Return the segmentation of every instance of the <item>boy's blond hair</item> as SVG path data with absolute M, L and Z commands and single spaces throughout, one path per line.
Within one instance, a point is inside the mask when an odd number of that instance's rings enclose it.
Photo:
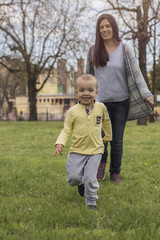
M 98 85 L 96 77 L 91 74 L 84 74 L 80 76 L 79 76 L 76 81 L 75 87 L 77 88 L 77 82 L 81 80 L 87 80 L 85 81 L 90 80 L 91 80 L 95 81 L 97 89 L 98 87 Z

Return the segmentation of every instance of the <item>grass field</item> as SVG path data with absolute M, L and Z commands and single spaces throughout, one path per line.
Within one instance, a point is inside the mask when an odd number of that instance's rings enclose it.
M 89 210 L 84 203 L 84 198 L 79 197 L 76 187 L 71 187 L 66 181 L 66 173 L 65 169 L 66 159 L 70 143 L 70 139 L 68 142 L 62 157 L 53 158 L 53 149 L 54 143 L 63 125 L 63 122 L 0 122 L 0 240 L 105 240 L 160 240 L 160 122 L 150 123 L 146 126 L 137 126 L 135 122 L 128 122 L 125 133 L 123 162 L 121 174 L 122 184 L 117 186 L 109 180 L 109 160 L 107 165 L 105 181 L 100 182 L 100 188 L 98 192 L 99 198 L 97 202 L 98 209 L 95 211 Z

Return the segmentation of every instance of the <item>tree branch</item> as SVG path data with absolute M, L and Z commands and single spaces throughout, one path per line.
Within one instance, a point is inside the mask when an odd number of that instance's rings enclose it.
M 20 72 L 20 70 L 18 69 L 13 69 L 9 67 L 5 64 L 2 62 L 0 62 L 0 66 L 1 65 L 6 68 L 9 72 L 14 73 Z
M 13 4 L 13 0 L 11 0 L 10 3 L 2 3 L 1 2 L 0 7 L 5 6 L 9 6 Z
M 119 2 L 120 1 L 116 0 L 116 4 L 117 3 L 119 7 L 117 7 L 111 2 L 113 1 L 107 0 L 107 2 L 111 5 L 114 10 L 124 10 L 130 12 L 137 12 L 137 9 L 135 8 L 127 8 L 127 7 L 123 5 L 119 6 Z

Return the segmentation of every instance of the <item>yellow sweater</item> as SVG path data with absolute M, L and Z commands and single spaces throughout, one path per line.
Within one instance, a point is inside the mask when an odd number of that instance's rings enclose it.
M 88 155 L 92 155 L 102 153 L 104 152 L 104 147 L 101 134 L 101 131 L 102 127 L 105 134 L 104 139 L 108 141 L 112 141 L 112 136 L 111 123 L 105 106 L 103 103 L 95 102 L 93 109 L 89 112 L 89 114 L 86 113 L 86 106 L 82 105 L 79 103 L 70 108 L 67 113 L 66 119 L 64 123 L 64 127 L 61 132 L 55 144 L 61 144 L 65 145 L 72 131 L 72 143 L 69 152 L 71 152 Z

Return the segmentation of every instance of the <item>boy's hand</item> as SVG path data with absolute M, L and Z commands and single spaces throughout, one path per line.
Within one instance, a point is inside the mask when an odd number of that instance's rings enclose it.
M 107 143 L 108 141 L 103 138 L 102 141 L 103 139 L 103 143 Z
M 57 144 L 55 147 L 54 156 L 55 158 L 55 156 L 60 154 L 61 156 L 63 151 L 64 146 L 61 144 Z

